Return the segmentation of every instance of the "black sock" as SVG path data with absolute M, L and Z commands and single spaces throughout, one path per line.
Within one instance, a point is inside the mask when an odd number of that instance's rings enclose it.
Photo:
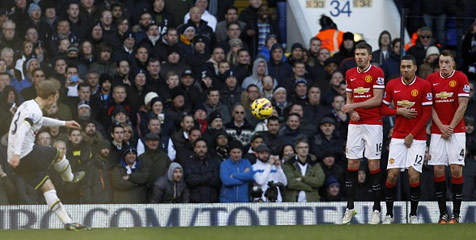
M 356 185 L 358 174 L 358 169 L 348 169 L 346 173 L 345 184 L 345 192 L 348 200 L 347 201 L 347 208 L 350 209 L 354 209 L 354 198 Z
M 373 210 L 376 210 L 381 211 L 381 206 L 380 204 L 382 196 L 381 191 L 381 184 L 380 182 L 381 180 L 380 168 L 373 171 L 370 171 L 370 179 L 372 186 L 372 190 L 374 201 Z
M 411 210 L 410 215 L 412 215 L 416 216 L 417 214 L 417 208 L 419 203 L 420 195 L 420 182 L 412 184 L 410 184 L 410 192 Z
M 389 216 L 393 217 L 393 209 L 395 192 L 395 188 L 396 184 L 391 184 L 387 182 L 385 184 L 385 199 L 387 210 L 386 216 L 387 215 L 391 215 Z
M 463 194 L 462 195 L 463 182 L 463 178 L 462 176 L 458 178 L 452 178 L 452 182 L 453 202 L 453 214 L 457 216 L 459 216 L 460 212 L 460 210 Z
M 436 199 L 437 199 L 440 212 L 440 215 L 447 214 L 446 201 L 446 194 L 447 190 L 446 183 L 446 177 L 444 176 L 440 176 L 442 177 L 436 177 L 434 178 L 436 194 Z

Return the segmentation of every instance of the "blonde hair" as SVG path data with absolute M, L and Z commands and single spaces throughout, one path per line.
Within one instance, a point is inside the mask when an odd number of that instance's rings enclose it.
M 47 99 L 49 96 L 57 94 L 60 88 L 60 82 L 57 80 L 52 78 L 48 78 L 48 79 L 39 83 L 37 87 L 37 96 L 43 99 Z

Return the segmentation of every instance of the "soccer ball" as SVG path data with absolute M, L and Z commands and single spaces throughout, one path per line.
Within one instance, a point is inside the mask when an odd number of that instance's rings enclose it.
M 266 98 L 260 98 L 255 100 L 254 100 L 252 104 L 251 105 L 251 112 L 253 116 L 261 120 L 267 119 L 270 115 L 271 116 L 273 109 L 272 103 Z

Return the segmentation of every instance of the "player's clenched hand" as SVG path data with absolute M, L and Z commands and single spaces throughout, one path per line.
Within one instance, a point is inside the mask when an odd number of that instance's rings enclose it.
M 351 113 L 351 120 L 355 122 L 359 121 L 360 119 L 360 115 L 355 111 Z
M 413 136 L 412 134 L 408 134 L 405 138 L 404 141 L 404 145 L 408 148 L 410 148 L 413 142 Z
M 354 106 L 351 104 L 346 104 L 342 107 L 342 111 L 345 113 L 349 113 L 354 110 Z
M 444 125 L 440 128 L 441 134 L 442 132 L 441 137 L 444 139 L 449 139 L 449 138 L 453 132 L 453 128 L 452 128 L 448 125 Z
M 68 128 L 81 129 L 81 126 L 75 121 L 66 121 L 65 127 L 66 126 Z
M 406 108 L 397 108 L 397 115 L 400 115 L 406 118 L 411 119 L 416 117 L 417 115 L 417 111 L 415 110 L 410 109 Z
M 17 154 L 13 154 L 10 159 L 9 164 L 10 164 L 12 168 L 16 168 L 19 165 L 20 161 L 20 156 Z

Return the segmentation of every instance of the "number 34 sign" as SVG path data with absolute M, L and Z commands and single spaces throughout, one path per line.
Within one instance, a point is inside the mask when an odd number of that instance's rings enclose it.
M 343 14 L 348 16 L 346 17 L 350 17 L 352 12 L 351 8 L 371 8 L 372 6 L 372 0 L 330 0 L 329 3 L 329 7 L 330 9 L 329 14 L 333 17 L 337 17 Z M 306 7 L 309 8 L 326 8 L 326 0 L 306 0 Z M 352 5 L 351 7 L 351 3 L 352 1 Z

